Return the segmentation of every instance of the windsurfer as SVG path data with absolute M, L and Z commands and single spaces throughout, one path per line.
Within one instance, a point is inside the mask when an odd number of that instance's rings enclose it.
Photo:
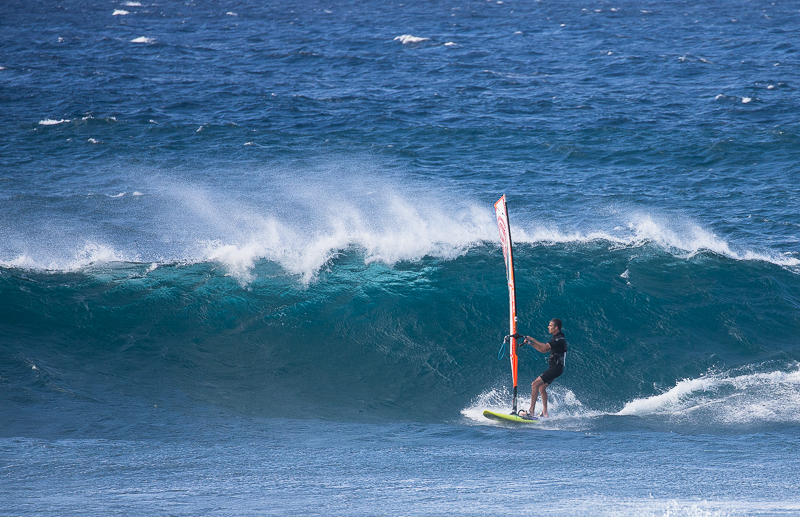
M 531 403 L 528 415 L 534 415 L 535 406 L 540 393 L 543 407 L 542 413 L 538 416 L 544 417 L 548 417 L 548 399 L 546 388 L 551 384 L 554 379 L 558 377 L 563 373 L 565 362 L 565 357 L 567 350 L 567 344 L 562 331 L 562 322 L 558 319 L 553 319 L 549 322 L 548 331 L 553 337 L 548 343 L 543 343 L 529 336 L 524 336 L 523 344 L 529 344 L 542 353 L 550 352 L 549 361 L 549 368 L 537 378 L 532 384 L 532 390 Z

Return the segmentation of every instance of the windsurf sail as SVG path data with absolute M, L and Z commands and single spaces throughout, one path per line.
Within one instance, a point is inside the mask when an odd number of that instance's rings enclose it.
M 508 287 L 509 291 L 510 323 L 510 336 L 509 355 L 511 363 L 513 387 L 512 409 L 516 414 L 517 408 L 517 376 L 518 366 L 516 328 L 517 321 L 516 312 L 516 303 L 512 245 L 506 198 L 504 194 L 495 204 L 495 209 L 497 221 L 505 262 Z

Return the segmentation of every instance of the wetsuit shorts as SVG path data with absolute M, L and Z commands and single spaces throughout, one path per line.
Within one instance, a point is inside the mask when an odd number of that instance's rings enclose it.
M 544 384 L 549 384 L 563 373 L 564 367 L 563 365 L 557 364 L 558 365 L 551 366 L 543 373 L 540 376 Z

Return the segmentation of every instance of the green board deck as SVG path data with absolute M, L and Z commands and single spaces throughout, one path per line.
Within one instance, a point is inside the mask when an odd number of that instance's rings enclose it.
M 511 414 L 499 413 L 490 410 L 486 410 L 482 413 L 486 418 L 516 423 L 528 424 L 532 424 L 539 423 L 539 419 L 525 419 L 519 416 Z

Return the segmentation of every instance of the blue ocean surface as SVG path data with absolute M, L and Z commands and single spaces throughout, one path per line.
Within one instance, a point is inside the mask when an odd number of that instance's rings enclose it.
M 397 515 L 800 516 L 800 7 L 796 2 L 465 0 L 419 1 L 91 0 L 39 1 L 5 0 L 0 8 L 0 515 Z M 512 377 L 502 338 L 508 333 L 508 292 L 493 203 L 507 195 L 516 269 L 518 330 L 546 342 L 548 320 L 562 318 L 569 351 L 565 373 L 550 386 L 550 419 L 519 427 L 485 419 L 482 410 L 511 411 Z M 530 404 L 529 384 L 546 369 L 546 357 L 525 346 L 520 353 L 520 407 Z

